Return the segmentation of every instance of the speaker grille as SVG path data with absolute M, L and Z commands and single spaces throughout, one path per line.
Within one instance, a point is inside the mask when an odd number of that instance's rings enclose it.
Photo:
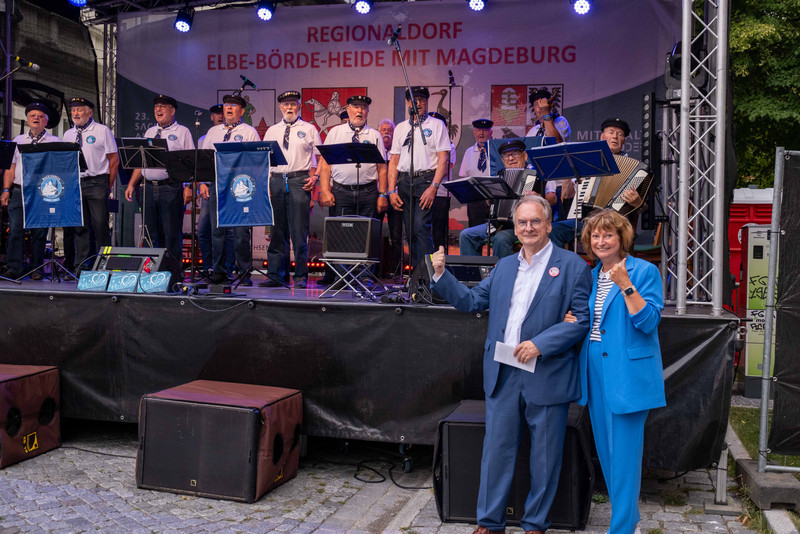
M 326 259 L 354 259 L 377 260 L 380 256 L 380 222 L 374 219 L 362 217 L 329 217 L 325 219 L 323 243 L 323 254 Z

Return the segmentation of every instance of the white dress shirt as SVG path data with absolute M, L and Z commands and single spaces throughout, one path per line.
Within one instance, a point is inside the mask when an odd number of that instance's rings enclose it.
M 521 327 L 523 322 L 541 281 L 550 258 L 553 248 L 552 242 L 548 240 L 545 246 L 537 253 L 532 256 L 530 264 L 524 258 L 524 249 L 519 251 L 518 258 L 519 265 L 512 294 L 510 307 L 505 330 L 504 343 L 515 346 L 521 342 L 520 337 Z

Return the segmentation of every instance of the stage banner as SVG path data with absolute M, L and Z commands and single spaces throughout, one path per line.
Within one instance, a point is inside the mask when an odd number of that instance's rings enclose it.
M 217 224 L 221 227 L 252 226 L 269 226 L 273 224 L 273 213 L 269 191 L 269 151 L 217 151 L 215 160 L 216 170 Z
M 570 121 L 573 141 L 598 140 L 600 124 L 608 117 L 623 117 L 633 129 L 623 149 L 635 157 L 640 151 L 642 93 L 664 94 L 665 57 L 681 37 L 681 2 L 605 0 L 585 16 L 578 16 L 566 0 L 538 2 L 532 10 L 530 0 L 493 0 L 485 12 L 473 12 L 463 0 L 443 0 L 435 2 L 379 2 L 368 16 L 358 16 L 349 4 L 334 5 L 278 6 L 273 22 L 259 20 L 252 5 L 233 9 L 196 11 L 190 33 L 179 33 L 173 28 L 175 13 L 121 14 L 117 28 L 118 126 L 120 135 L 141 135 L 154 124 L 152 96 L 167 93 L 181 103 L 176 119 L 186 124 L 194 121 L 193 111 L 221 102 L 221 95 L 245 87 L 242 95 L 247 103 L 243 120 L 262 133 L 281 120 L 275 97 L 286 89 L 302 92 L 301 117 L 318 128 L 324 140 L 325 131 L 341 122 L 339 115 L 349 95 L 366 92 L 372 99 L 368 123 L 375 128 L 385 117 L 397 121 L 407 116 L 403 96 L 405 81 L 398 53 L 386 41 L 401 24 L 399 44 L 411 84 L 430 87 L 429 109 L 451 118 L 450 137 L 460 156 L 473 142 L 471 122 L 478 117 L 494 120 L 494 138 L 523 136 L 533 124 L 534 116 L 528 100 L 531 89 L 546 87 L 552 92 L 554 107 Z M 205 114 L 201 118 L 201 135 L 211 126 Z M 243 76 L 257 87 L 244 86 Z
M 79 179 L 79 167 L 78 163 L 79 151 L 54 151 L 45 152 L 22 153 L 23 177 L 23 207 L 25 228 L 77 227 L 83 225 L 82 198 Z

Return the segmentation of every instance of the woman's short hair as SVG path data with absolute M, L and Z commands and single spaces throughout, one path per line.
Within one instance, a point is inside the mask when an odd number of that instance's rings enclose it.
M 545 219 L 548 223 L 552 221 L 552 209 L 548 201 L 539 195 L 530 194 L 528 195 L 524 195 L 513 203 L 512 215 L 512 219 L 516 225 L 516 213 L 518 209 L 523 203 L 530 202 L 537 203 L 543 208 L 545 215 Z
M 630 254 L 633 249 L 634 237 L 634 231 L 632 226 L 628 219 L 613 209 L 607 208 L 591 214 L 588 218 L 583 220 L 583 227 L 581 237 L 581 242 L 587 255 L 593 259 L 597 259 L 591 247 L 591 234 L 598 229 L 616 232 L 620 239 L 621 255 L 624 257 Z

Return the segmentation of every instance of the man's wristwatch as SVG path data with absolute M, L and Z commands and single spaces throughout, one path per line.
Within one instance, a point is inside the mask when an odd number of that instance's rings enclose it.
M 435 188 L 433 189 L 438 189 L 440 185 L 440 183 L 434 182 L 431 183 L 431 185 Z
M 635 287 L 633 286 L 631 286 L 623 290 L 624 295 L 627 296 L 632 296 L 636 291 Z

